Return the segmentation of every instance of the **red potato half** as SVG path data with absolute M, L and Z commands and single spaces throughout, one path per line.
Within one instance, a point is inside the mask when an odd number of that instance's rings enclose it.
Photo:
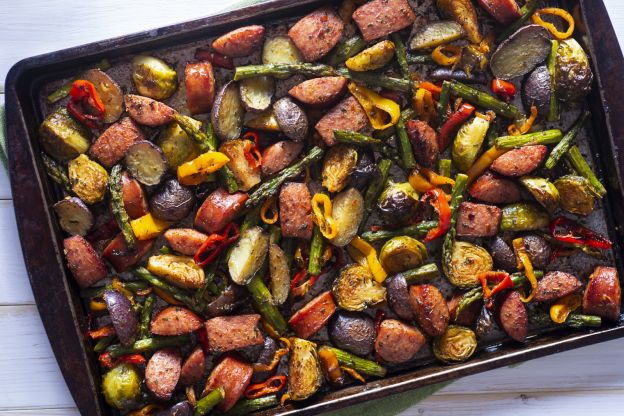
M 107 276 L 108 270 L 102 259 L 89 242 L 81 236 L 74 236 L 65 239 L 63 243 L 67 265 L 80 287 L 85 288 L 90 286 Z
M 199 316 L 185 308 L 177 306 L 172 306 L 164 309 L 157 314 L 152 320 L 150 330 L 154 335 L 171 336 L 186 334 L 193 332 L 201 328 L 204 322 Z
M 211 110 L 215 97 L 215 79 L 212 65 L 208 60 L 194 63 L 187 63 L 185 70 L 186 103 L 190 113 L 195 114 L 207 113 Z
M 490 15 L 500 23 L 507 25 L 512 23 L 521 17 L 520 8 L 515 0 L 478 0 L 479 5 L 485 9 Z
M 584 313 L 597 315 L 612 321 L 618 321 L 621 307 L 621 288 L 617 270 L 612 267 L 598 266 L 591 275 L 583 296 L 583 309 Z
M 265 30 L 263 26 L 257 25 L 252 25 L 239 28 L 228 33 L 216 39 L 212 44 L 214 50 L 223 55 L 231 57 L 243 57 L 249 55 L 260 47 L 263 41 Z

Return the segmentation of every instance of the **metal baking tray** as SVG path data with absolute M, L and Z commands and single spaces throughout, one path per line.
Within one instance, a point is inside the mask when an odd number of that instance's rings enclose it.
M 188 59 L 190 50 L 208 43 L 208 39 L 240 26 L 252 23 L 270 25 L 288 22 L 305 14 L 322 4 L 339 3 L 325 0 L 270 0 L 264 3 L 192 21 L 103 41 L 25 59 L 11 68 L 6 81 L 6 105 L 10 176 L 18 229 L 27 271 L 40 314 L 62 373 L 81 414 L 98 416 L 116 414 L 104 402 L 99 389 L 100 373 L 97 360 L 85 340 L 86 314 L 79 296 L 79 289 L 65 267 L 62 251 L 62 234 L 49 207 L 59 198 L 58 190 L 48 178 L 39 157 L 38 126 L 49 109 L 45 108 L 45 94 L 62 81 L 104 58 L 119 66 L 127 65 L 128 57 L 139 52 L 166 51 Z M 619 96 L 624 87 L 624 59 L 603 2 L 599 0 L 560 1 L 561 6 L 575 11 L 577 19 L 576 37 L 589 52 L 595 77 L 592 91 L 585 104 L 593 113 L 586 131 L 590 139 L 584 153 L 591 153 L 594 166 L 605 182 L 609 194 L 601 203 L 601 222 L 614 243 L 613 258 L 621 277 L 623 269 L 621 249 L 624 243 L 624 162 L 619 153 L 624 145 L 624 102 Z M 264 411 L 264 415 L 311 415 L 377 398 L 559 352 L 624 336 L 623 319 L 616 323 L 593 330 L 574 331 L 564 330 L 533 335 L 524 344 L 497 340 L 482 348 L 466 364 L 444 365 L 427 360 L 390 372 L 389 377 L 336 391 L 326 391 L 307 401 Z

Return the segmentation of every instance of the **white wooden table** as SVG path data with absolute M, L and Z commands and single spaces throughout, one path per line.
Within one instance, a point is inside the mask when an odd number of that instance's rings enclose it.
M 403 415 L 540 415 L 548 413 L 568 416 L 593 414 L 608 415 L 624 415 L 624 339 L 613 341 L 527 362 L 516 367 L 495 370 L 459 380 L 427 399 L 404 410 Z M 19 246 L 8 178 L 5 171 L 0 168 L 0 416 L 15 415 L 78 415 L 52 353 L 33 299 Z M 179 22 L 207 15 L 232 3 L 227 0 L 105 0 L 94 1 L 62 0 L 1 0 L 0 8 L 0 102 L 4 101 L 2 83 L 10 66 L 22 58 L 67 47 Z M 624 0 L 605 0 L 622 45 L 624 38 Z

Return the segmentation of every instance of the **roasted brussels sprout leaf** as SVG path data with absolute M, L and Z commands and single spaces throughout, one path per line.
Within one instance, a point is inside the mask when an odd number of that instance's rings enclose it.
M 330 193 L 340 192 L 349 182 L 351 176 L 357 164 L 358 158 L 357 151 L 352 147 L 344 144 L 340 144 L 330 148 L 324 158 L 322 172 L 322 184 Z
M 71 160 L 68 164 L 68 177 L 73 192 L 83 201 L 88 204 L 94 204 L 103 200 L 105 196 L 107 188 L 108 174 L 106 170 L 98 163 L 90 159 L 86 155 L 82 154 L 75 159 Z
M 359 227 L 364 215 L 364 200 L 360 192 L 353 188 L 350 188 L 338 194 L 333 200 L 332 215 L 336 224 L 337 234 L 330 240 L 333 246 L 341 247 L 350 243 L 357 233 Z
M 450 282 L 454 285 L 461 288 L 470 288 L 478 286 L 480 283 L 477 276 L 481 273 L 493 270 L 493 260 L 487 250 L 477 245 L 468 242 L 460 241 L 456 241 L 453 245 L 449 264 L 443 263 L 445 273 Z
M 177 73 L 163 61 L 159 58 L 142 55 L 134 57 L 132 64 L 133 73 L 132 77 L 139 94 L 148 97 L 158 100 L 163 100 L 169 98 L 177 90 Z
M 399 183 L 390 181 L 388 185 L 380 196 L 378 203 L 379 214 L 383 222 L 390 227 L 398 227 L 406 224 L 414 215 L 418 206 L 418 195 L 408 182 Z
M 588 94 L 591 89 L 593 76 L 587 55 L 576 39 L 570 38 L 560 42 L 557 52 L 555 67 L 556 93 L 558 98 L 563 101 L 574 103 L 578 102 Z
M 436 337 L 433 342 L 433 352 L 437 359 L 446 363 L 453 363 L 467 361 L 474 353 L 477 346 L 477 339 L 474 331 L 469 328 L 455 325 L 450 325 L 440 337 Z
M 71 117 L 65 108 L 60 108 L 48 116 L 41 125 L 39 129 L 39 139 L 45 151 L 55 159 L 60 162 L 65 162 L 87 152 L 89 148 L 91 135 L 88 129 L 80 124 Z
M 397 273 L 420 266 L 428 256 L 425 246 L 419 241 L 414 238 L 407 236 L 398 236 L 387 241 L 382 247 L 379 255 L 379 259 L 385 271 L 392 274 Z
M 315 343 L 299 338 L 291 338 L 291 351 L 289 361 L 288 394 L 290 400 L 299 401 L 304 400 L 316 393 L 323 383 L 323 377 Z
M 544 207 L 548 212 L 553 213 L 559 208 L 559 193 L 556 187 L 548 179 L 537 177 L 525 176 L 520 179 L 521 184 L 528 190 L 538 203 Z
M 386 294 L 386 289 L 373 280 L 373 276 L 367 268 L 356 264 L 351 264 L 343 268 L 333 284 L 332 292 L 336 301 L 341 308 L 351 311 L 362 311 L 368 307 L 384 301 Z
M 588 215 L 593 211 L 595 203 L 595 197 L 590 183 L 585 177 L 573 175 L 566 175 L 559 178 L 554 182 L 554 186 L 557 190 L 560 196 L 561 207 L 569 212 L 580 215 Z

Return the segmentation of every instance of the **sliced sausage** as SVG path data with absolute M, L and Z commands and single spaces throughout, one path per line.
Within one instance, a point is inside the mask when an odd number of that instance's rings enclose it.
M 176 229 L 169 229 L 164 233 L 164 237 L 167 241 L 170 247 L 175 251 L 182 254 L 190 256 L 194 256 L 195 254 L 208 237 L 207 235 L 191 228 L 180 228 Z
M 217 232 L 224 228 L 227 224 L 235 219 L 241 211 L 245 202 L 248 197 L 246 193 L 238 192 L 230 195 L 224 188 L 218 188 L 209 195 L 198 210 L 195 217 L 194 225 L 209 234 Z
M 195 114 L 208 113 L 212 107 L 215 97 L 215 79 L 212 65 L 208 60 L 194 63 L 187 63 L 185 69 L 185 78 L 186 104 L 191 114 Z
M 148 212 L 148 204 L 142 187 L 138 181 L 130 176 L 126 171 L 122 175 L 122 198 L 126 212 L 131 219 L 135 219 L 147 214 Z
M 120 233 L 107 245 L 103 252 L 103 256 L 113 267 L 119 273 L 127 270 L 139 262 L 143 256 L 147 254 L 151 249 L 154 243 L 155 239 L 141 240 L 136 241 L 136 245 L 133 249 L 128 248 L 123 237 Z
M 105 264 L 100 256 L 89 242 L 81 236 L 76 235 L 65 239 L 63 243 L 65 255 L 68 267 L 80 287 L 85 288 L 90 286 L 107 276 L 108 270 Z
M 406 125 L 407 130 L 410 140 L 415 158 L 418 163 L 426 167 L 433 167 L 439 156 L 439 151 L 437 135 L 434 129 L 425 122 L 418 120 L 409 120 Z
M 416 317 L 417 322 L 424 332 L 431 336 L 438 336 L 442 335 L 448 326 L 450 319 L 449 311 L 445 300 L 441 292 L 434 286 L 430 284 L 424 284 L 422 285 L 415 285 L 410 287 L 410 305 Z
M 118 122 L 113 124 L 102 133 L 91 146 L 90 151 L 91 155 L 102 165 L 107 168 L 110 168 L 124 157 L 127 150 L 134 143 L 145 140 L 145 136 L 136 123 L 129 117 L 125 117 Z
M 409 26 L 415 21 L 416 17 L 411 7 L 406 0 L 373 0 L 356 9 L 352 16 L 353 19 L 359 28 L 365 41 L 368 42 L 380 38 Z
M 533 300 L 540 302 L 548 302 L 557 300 L 576 291 L 581 287 L 581 283 L 578 278 L 571 274 L 559 271 L 551 271 L 546 274 L 538 283 Z
M 179 306 L 170 306 L 157 313 L 152 320 L 150 330 L 153 334 L 165 336 L 172 336 L 190 333 L 201 328 L 204 322 L 199 316 L 187 309 Z
M 330 6 L 324 6 L 305 16 L 292 26 L 288 32 L 289 37 L 301 52 L 306 61 L 311 62 L 318 60 L 325 55 L 336 46 L 342 35 L 344 28 L 344 23 Z
M 488 171 L 475 180 L 468 188 L 468 192 L 470 196 L 481 201 L 494 204 L 502 204 L 518 202 L 521 198 L 521 192 L 517 183 L 510 179 L 498 175 L 492 172 Z
M 257 25 L 251 25 L 236 29 L 216 39 L 212 44 L 214 50 L 223 55 L 230 57 L 244 57 L 251 54 L 261 46 L 264 36 L 265 30 L 263 26 Z
M 447 306 L 449 310 L 450 318 L 450 322 L 460 325 L 472 327 L 478 317 L 482 307 L 482 301 L 473 302 L 461 311 L 457 317 L 456 314 L 457 308 L 464 294 L 460 292 L 456 292 L 447 303 Z
M 498 313 L 499 321 L 502 328 L 511 338 L 522 343 L 526 338 L 528 333 L 528 316 L 525 305 L 517 291 L 511 291 L 505 295 L 500 305 Z
M 159 350 L 154 353 L 146 365 L 145 374 L 146 385 L 148 389 L 157 399 L 165 401 L 170 399 L 174 391 L 179 379 L 181 370 L 181 356 L 179 350 L 171 348 L 165 348 Z
M 261 167 L 263 176 L 270 176 L 280 171 L 288 166 L 295 161 L 302 151 L 304 146 L 303 142 L 296 142 L 288 140 L 284 140 L 273 144 L 264 149 L 262 156 L 262 165 Z
M 160 102 L 150 98 L 133 94 L 126 94 L 124 97 L 125 106 L 128 113 L 133 120 L 140 124 L 152 127 L 158 127 L 170 123 L 173 119 L 173 115 L 175 114 L 175 110 L 168 106 Z
M 460 206 L 457 222 L 457 235 L 468 237 L 488 237 L 495 236 L 498 232 L 500 224 L 502 213 L 501 209 L 495 206 L 468 202 L 462 202 Z
M 509 25 L 521 17 L 521 12 L 516 0 L 478 0 L 478 3 L 495 19 L 500 23 L 505 25 Z
M 612 267 L 598 266 L 591 275 L 584 294 L 583 301 L 583 311 L 587 314 L 593 314 L 614 321 L 619 320 L 621 299 L 621 289 L 618 274 L 616 269 Z
M 252 365 L 232 355 L 228 355 L 212 370 L 202 394 L 202 396 L 219 387 L 223 387 L 225 392 L 224 398 L 217 406 L 220 411 L 225 412 L 231 409 L 240 398 L 248 386 L 250 382 L 253 372 Z
M 393 319 L 386 319 L 381 323 L 375 343 L 375 351 L 378 357 L 382 360 L 389 363 L 396 364 L 403 363 L 413 358 L 420 349 L 426 342 L 425 336 L 415 327 L 405 324 L 400 321 Z
M 279 196 L 279 212 L 281 225 L 282 237 L 287 238 L 298 238 L 306 240 L 310 240 L 312 235 L 313 226 L 312 217 L 311 196 L 308 187 L 305 183 L 297 183 L 289 182 L 282 186 Z
M 528 174 L 538 168 L 542 163 L 548 151 L 547 147 L 543 145 L 532 145 L 514 149 L 502 155 L 495 159 L 491 166 L 492 170 L 506 176 L 518 177 Z
M 202 378 L 206 367 L 205 364 L 205 355 L 200 345 L 191 352 L 182 365 L 179 380 L 179 385 L 184 386 L 191 386 L 199 382 Z
M 368 126 L 368 119 L 365 111 L 353 96 L 349 96 L 343 100 L 330 110 L 319 120 L 315 126 L 316 130 L 328 146 L 333 146 L 336 142 L 334 138 L 334 130 L 348 130 L 357 132 Z
M 336 102 L 345 90 L 348 82 L 345 77 L 336 76 L 338 77 L 324 77 L 309 79 L 295 86 L 289 90 L 289 94 L 304 104 L 316 108 L 328 106 Z
M 257 314 L 246 314 L 248 315 L 225 316 L 212 318 L 205 322 L 210 353 L 220 353 L 248 347 L 256 345 L 262 345 L 264 341 L 264 336 L 257 326 L 261 316 Z
M 332 296 L 331 291 L 326 291 L 315 298 L 294 314 L 288 322 L 299 338 L 307 339 L 317 333 L 329 320 L 336 310 L 336 305 Z

